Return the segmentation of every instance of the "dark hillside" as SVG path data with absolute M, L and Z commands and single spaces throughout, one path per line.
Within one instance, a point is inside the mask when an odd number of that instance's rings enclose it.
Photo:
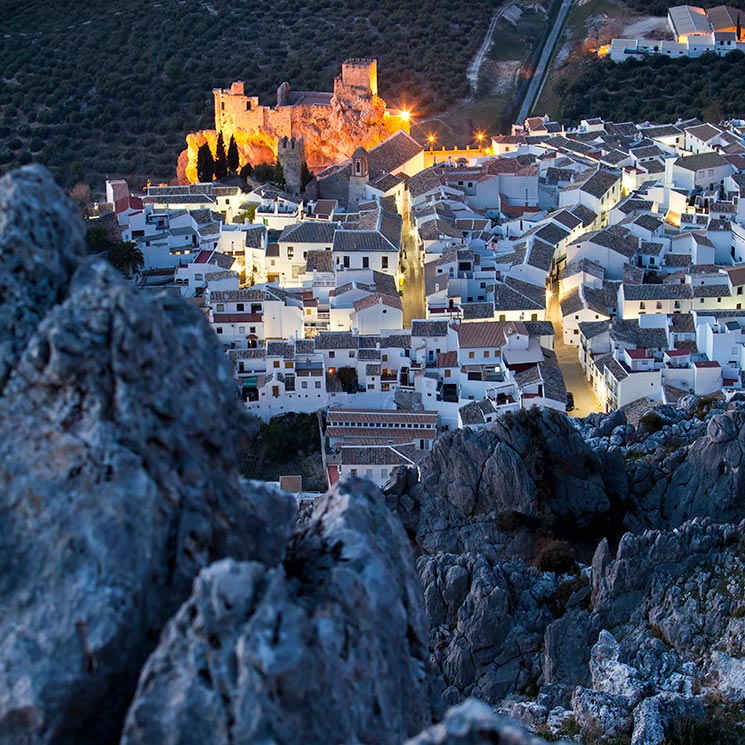
M 172 179 L 186 132 L 211 126 L 212 89 L 242 78 L 265 102 L 273 103 L 277 87 L 284 79 L 299 90 L 330 90 L 345 58 L 352 56 L 377 56 L 381 94 L 392 106 L 408 100 L 423 112 L 441 108 L 468 93 L 465 69 L 482 41 L 490 15 L 497 4 L 494 0 L 411 2 L 392 0 L 288 0 L 280 4 L 269 0 L 162 0 L 156 3 L 104 0 L 100 3 L 39 1 L 28 4 L 2 0 L 0 6 L 3 28 L 0 38 L 0 172 L 32 160 L 48 164 L 60 182 L 69 185 L 83 178 L 101 183 L 106 175 Z
M 685 58 L 673 60 L 661 55 L 653 56 L 639 61 L 629 60 L 619 64 L 593 58 L 584 62 L 584 71 L 572 82 L 559 89 L 563 97 L 563 108 L 555 116 L 562 120 L 576 122 L 587 116 L 598 116 L 611 121 L 674 121 L 677 117 L 690 118 L 696 117 L 717 122 L 724 118 L 743 117 L 742 101 L 745 95 L 745 53 L 732 52 L 723 58 L 709 53 L 698 59 Z

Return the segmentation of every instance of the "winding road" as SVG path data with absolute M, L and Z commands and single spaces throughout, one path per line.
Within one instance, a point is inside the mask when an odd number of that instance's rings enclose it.
M 494 14 L 491 20 L 484 40 L 476 56 L 467 69 L 467 77 L 470 83 L 472 91 L 476 91 L 481 66 L 486 55 L 492 43 L 494 31 L 499 20 L 506 11 L 517 4 L 515 0 L 511 0 Z
M 555 22 L 544 45 L 540 58 L 534 70 L 526 92 L 515 120 L 518 124 L 522 122 L 530 115 L 532 107 L 536 104 L 545 79 L 548 72 L 555 48 L 564 26 L 568 14 L 572 4 L 572 0 L 562 0 L 561 5 Z

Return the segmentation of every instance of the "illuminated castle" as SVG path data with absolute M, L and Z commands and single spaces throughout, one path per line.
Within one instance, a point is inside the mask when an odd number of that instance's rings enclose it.
M 316 166 L 328 165 L 348 158 L 357 147 L 371 148 L 399 129 L 409 132 L 408 118 L 400 113 L 387 110 L 385 102 L 377 94 L 377 61 L 373 59 L 349 59 L 342 64 L 341 74 L 335 78 L 333 93 L 293 91 L 287 82 L 282 82 L 277 91 L 276 106 L 261 105 L 257 96 L 246 95 L 244 81 L 234 82 L 229 89 L 217 89 L 213 90 L 215 105 L 215 129 L 222 132 L 226 143 L 235 132 L 240 132 L 244 137 L 235 136 L 237 141 L 246 140 L 260 146 L 272 145 L 282 138 L 304 138 L 306 155 L 310 164 Z M 276 143 L 273 148 L 276 155 Z

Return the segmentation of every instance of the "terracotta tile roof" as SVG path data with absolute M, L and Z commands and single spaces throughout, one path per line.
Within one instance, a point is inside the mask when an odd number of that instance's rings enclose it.
M 455 329 L 458 337 L 459 347 L 463 349 L 476 348 L 499 348 L 505 344 L 508 337 L 514 334 L 522 334 L 528 337 L 528 333 L 523 323 L 510 321 L 495 321 L 479 321 L 459 324 Z
M 635 284 L 633 285 L 623 284 L 624 300 L 638 301 L 692 298 L 691 286 L 687 284 Z
M 695 172 L 699 170 L 730 165 L 728 161 L 721 155 L 715 152 L 708 152 L 684 157 L 680 157 L 675 160 L 674 165 L 689 171 Z
M 306 263 L 306 272 L 316 271 L 324 273 L 333 273 L 333 252 L 326 250 L 320 249 L 318 250 L 309 250 L 307 254 Z
M 601 197 L 609 191 L 620 179 L 621 175 L 602 170 L 598 170 L 581 185 L 581 190 L 597 198 Z
M 412 320 L 411 333 L 412 337 L 440 337 L 447 336 L 448 332 L 448 321 Z
M 359 312 L 378 305 L 385 305 L 392 308 L 402 310 L 402 303 L 400 297 L 396 296 L 383 295 L 378 293 L 374 293 L 358 300 L 354 302 L 354 308 L 356 312 Z
M 457 351 L 450 351 L 438 354 L 436 366 L 439 368 L 450 368 L 458 366 L 458 355 Z
M 299 223 L 286 226 L 282 231 L 277 242 L 320 243 L 331 246 L 336 230 L 336 223 L 314 220 L 312 221 L 303 221 Z

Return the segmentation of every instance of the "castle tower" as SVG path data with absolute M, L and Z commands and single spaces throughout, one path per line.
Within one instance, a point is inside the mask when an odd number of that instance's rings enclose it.
M 283 137 L 278 141 L 277 150 L 277 158 L 282 167 L 286 184 L 286 191 L 291 194 L 300 195 L 302 188 L 302 165 L 305 159 L 304 139 Z
M 350 58 L 343 63 L 341 75 L 336 77 L 334 93 L 338 97 L 355 97 L 369 99 L 377 96 L 378 89 L 377 82 L 377 60 L 369 58 Z
M 366 187 L 369 182 L 369 158 L 368 153 L 364 148 L 360 146 L 355 151 L 352 156 L 352 172 L 349 179 L 349 194 L 347 206 L 350 210 L 355 209 L 359 204 L 367 199 Z

